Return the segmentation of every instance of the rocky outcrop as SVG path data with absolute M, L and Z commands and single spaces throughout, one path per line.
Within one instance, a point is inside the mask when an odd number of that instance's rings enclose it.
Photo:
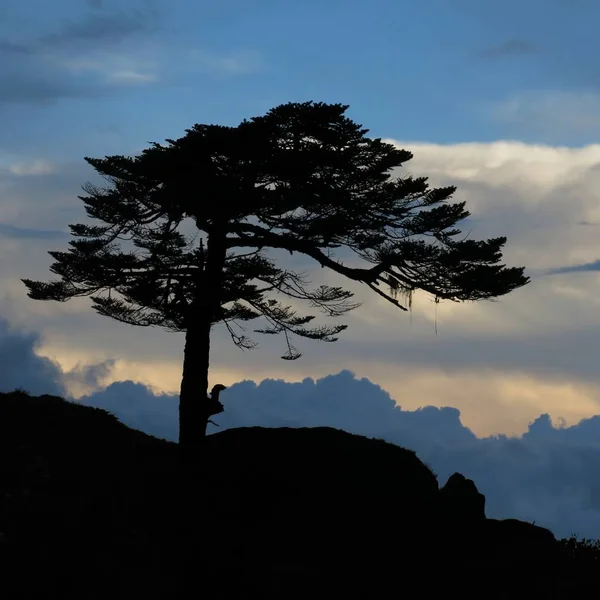
M 439 517 L 441 524 L 440 530 L 446 532 L 447 542 L 445 549 L 447 555 L 462 556 L 470 560 L 487 562 L 544 561 L 560 558 L 559 544 L 551 530 L 527 522 L 515 519 L 497 519 L 485 518 L 485 497 L 477 488 L 474 482 L 459 473 L 454 473 L 439 491 Z
M 485 540 L 487 559 L 501 562 L 553 560 L 560 558 L 560 546 L 553 533 L 547 529 L 528 522 L 515 519 L 486 519 L 482 533 Z
M 439 491 L 439 506 L 441 515 L 443 519 L 447 519 L 459 523 L 467 523 L 483 521 L 486 517 L 485 512 L 485 496 L 479 492 L 473 480 L 467 478 L 458 472 L 450 476 L 447 482 Z

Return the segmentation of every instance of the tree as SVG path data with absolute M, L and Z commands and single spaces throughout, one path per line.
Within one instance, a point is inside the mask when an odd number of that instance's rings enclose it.
M 345 116 L 347 105 L 306 102 L 284 104 L 234 127 L 197 124 L 177 140 L 166 139 L 167 145 L 153 143 L 137 157 L 109 156 L 102 159 L 84 158 L 110 184 L 102 188 L 86 183 L 82 197 L 88 215 L 107 225 L 69 225 L 74 239 L 68 252 L 49 251 L 55 261 L 50 270 L 62 279 L 46 283 L 23 279 L 31 299 L 64 301 L 76 296 L 90 295 L 96 312 L 132 325 L 155 326 L 186 333 L 180 400 L 180 446 L 191 450 L 200 443 L 211 415 L 207 398 L 211 328 L 223 322 L 237 347 L 250 348 L 255 343 L 245 335 L 242 323 L 262 318 L 266 325 L 254 332 L 285 335 L 288 351 L 282 358 L 293 360 L 300 355 L 289 340 L 291 335 L 331 342 L 347 327 L 341 323 L 313 326 L 314 314 L 302 316 L 281 299 L 303 300 L 334 319 L 357 307 L 352 293 L 334 285 L 312 289 L 304 274 L 278 267 L 266 251 L 275 248 L 306 255 L 322 266 L 364 285 L 400 309 L 407 310 L 398 298 L 410 300 L 414 290 L 425 290 L 438 300 L 472 301 L 499 297 L 529 282 L 523 269 L 500 264 L 505 237 L 484 240 L 458 239 L 457 223 L 468 216 L 464 202 L 449 203 L 456 187 L 430 188 L 426 178 L 396 177 L 390 172 L 412 158 L 411 153 L 365 135 L 369 132 Z M 197 244 L 177 230 L 186 217 L 194 220 L 201 237 Z M 338 248 L 361 259 L 365 266 L 349 266 L 332 253 Z M 136 249 L 124 253 L 116 241 L 132 241 Z

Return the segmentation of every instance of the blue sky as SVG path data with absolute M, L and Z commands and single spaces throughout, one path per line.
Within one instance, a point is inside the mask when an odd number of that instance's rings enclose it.
M 285 101 L 314 99 L 351 104 L 351 115 L 378 136 L 442 143 L 507 139 L 569 145 L 591 143 L 600 128 L 592 104 L 600 86 L 599 45 L 594 27 L 600 17 L 600 4 L 583 0 L 510 0 L 501 3 L 472 0 L 422 0 L 417 2 L 338 0 L 200 2 L 60 0 L 52 3 L 36 0 L 27 3 L 5 2 L 0 15 L 0 70 L 3 140 L 18 153 L 28 152 L 33 142 L 41 149 L 77 159 L 82 153 L 114 152 L 178 134 L 195 122 L 235 123 Z
M 403 410 L 387 438 L 415 445 L 441 475 L 457 469 L 481 481 L 496 516 L 519 516 L 584 529 L 587 536 L 600 537 L 600 506 L 594 480 L 600 412 L 600 275 L 600 42 L 596 33 L 600 4 L 591 0 L 529 0 L 497 2 L 478 0 L 268 1 L 62 0 L 5 1 L 0 6 L 0 351 L 5 358 L 4 390 L 21 385 L 111 405 L 119 393 L 127 397 L 116 411 L 132 424 L 172 437 L 173 401 L 181 379 L 182 335 L 128 327 L 95 314 L 86 298 L 62 304 L 30 301 L 19 278 L 50 279 L 48 250 L 66 250 L 70 223 L 88 222 L 80 199 L 81 185 L 96 176 L 82 157 L 137 153 L 150 142 L 179 137 L 195 123 L 236 124 L 283 102 L 313 100 L 350 104 L 349 115 L 377 135 L 413 152 L 414 157 L 400 173 L 429 176 L 432 185 L 457 185 L 456 200 L 465 200 L 472 216 L 463 228 L 476 238 L 507 236 L 506 263 L 526 267 L 532 283 L 495 303 L 434 305 L 429 297 L 417 294 L 409 315 L 350 285 L 364 305 L 345 319 L 349 328 L 335 345 L 297 343 L 304 356 L 291 364 L 281 360 L 282 340 L 259 339 L 260 347 L 248 353 L 234 349 L 224 331 L 214 330 L 212 381 L 237 387 L 222 427 L 252 422 L 252 413 L 238 402 L 245 380 L 275 379 L 292 387 L 309 378 L 327 382 L 330 395 L 344 400 L 315 409 L 321 395 L 307 403 L 270 401 L 271 384 L 261 384 L 252 392 L 257 424 L 326 423 L 377 435 L 389 420 L 384 410 L 370 420 L 366 400 L 378 403 L 379 385 Z M 488 457 L 500 479 L 515 469 L 509 496 L 488 477 L 480 456 Z M 306 261 L 314 283 L 345 284 Z M 531 462 L 523 467 L 519 444 L 527 446 Z M 441 448 L 434 439 L 442 429 L 451 433 Z M 355 384 L 336 374 L 348 371 L 356 374 Z M 542 510 L 539 497 L 555 493 Z M 160 403 L 165 393 L 172 404 Z

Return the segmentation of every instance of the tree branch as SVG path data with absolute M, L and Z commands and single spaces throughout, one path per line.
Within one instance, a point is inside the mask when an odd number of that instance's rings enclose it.
M 284 238 L 277 234 L 271 233 L 259 226 L 246 223 L 231 224 L 231 231 L 237 234 L 237 238 L 228 237 L 226 243 L 228 248 L 239 247 L 246 247 L 265 246 L 299 252 L 311 257 L 323 266 L 329 267 L 336 272 L 356 281 L 374 283 L 378 278 L 389 266 L 385 261 L 371 268 L 365 269 L 348 267 L 330 258 L 312 244 L 293 236 L 288 236 Z M 248 231 L 254 235 L 247 236 Z

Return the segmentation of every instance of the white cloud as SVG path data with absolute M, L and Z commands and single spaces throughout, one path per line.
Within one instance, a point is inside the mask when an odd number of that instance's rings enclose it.
M 30 161 L 11 164 L 8 167 L 8 171 L 12 174 L 18 176 L 33 176 L 50 174 L 54 172 L 54 166 L 49 161 L 42 159 L 35 159 Z
M 233 53 L 226 55 L 222 55 L 198 49 L 190 52 L 190 57 L 192 64 L 196 64 L 203 69 L 218 73 L 236 75 L 256 73 L 264 68 L 264 62 L 259 53 L 252 51 Z
M 103 77 L 106 82 L 127 85 L 136 85 L 156 82 L 159 78 L 159 62 L 140 58 L 133 55 L 111 53 L 102 51 L 88 56 L 64 59 L 60 59 L 63 67 L 75 74 L 95 73 Z
M 593 276 L 536 277 L 554 267 L 589 262 L 600 257 L 600 244 L 596 227 L 581 225 L 600 221 L 600 205 L 597 200 L 597 190 L 600 183 L 600 145 L 575 148 L 545 146 L 506 142 L 443 145 L 394 142 L 414 152 L 414 159 L 406 165 L 406 170 L 415 175 L 429 175 L 432 185 L 454 185 L 458 187 L 454 200 L 465 200 L 467 209 L 472 213 L 472 222 L 462 226 L 474 238 L 508 236 L 504 254 L 507 265 L 524 266 L 535 277 L 532 284 L 500 300 L 498 304 L 482 303 L 466 305 L 443 303 L 438 308 L 438 317 L 447 321 L 456 318 L 464 325 L 466 320 L 483 318 L 488 321 L 487 325 L 477 322 L 479 332 L 510 327 L 507 318 L 520 328 L 530 323 L 556 328 L 573 324 L 573 313 L 565 306 L 577 296 L 580 304 L 579 322 L 595 313 L 597 283 Z M 565 299 L 564 291 L 574 284 L 578 291 Z
M 157 75 L 149 73 L 143 73 L 130 70 L 122 70 L 111 73 L 109 77 L 112 81 L 119 82 L 126 84 L 138 84 L 149 83 L 157 81 L 158 79 Z
M 103 83 L 117 85 L 141 85 L 164 81 L 174 82 L 185 80 L 200 70 L 217 75 L 241 75 L 250 74 L 260 71 L 264 68 L 264 62 L 259 53 L 253 51 L 235 52 L 227 54 L 220 54 L 206 50 L 195 49 L 179 44 L 163 47 L 157 44 L 153 45 L 145 44 L 142 51 L 137 48 L 127 53 L 104 50 L 95 50 L 75 57 L 62 54 L 55 55 L 54 59 L 59 67 L 78 77 L 93 76 L 102 77 Z

